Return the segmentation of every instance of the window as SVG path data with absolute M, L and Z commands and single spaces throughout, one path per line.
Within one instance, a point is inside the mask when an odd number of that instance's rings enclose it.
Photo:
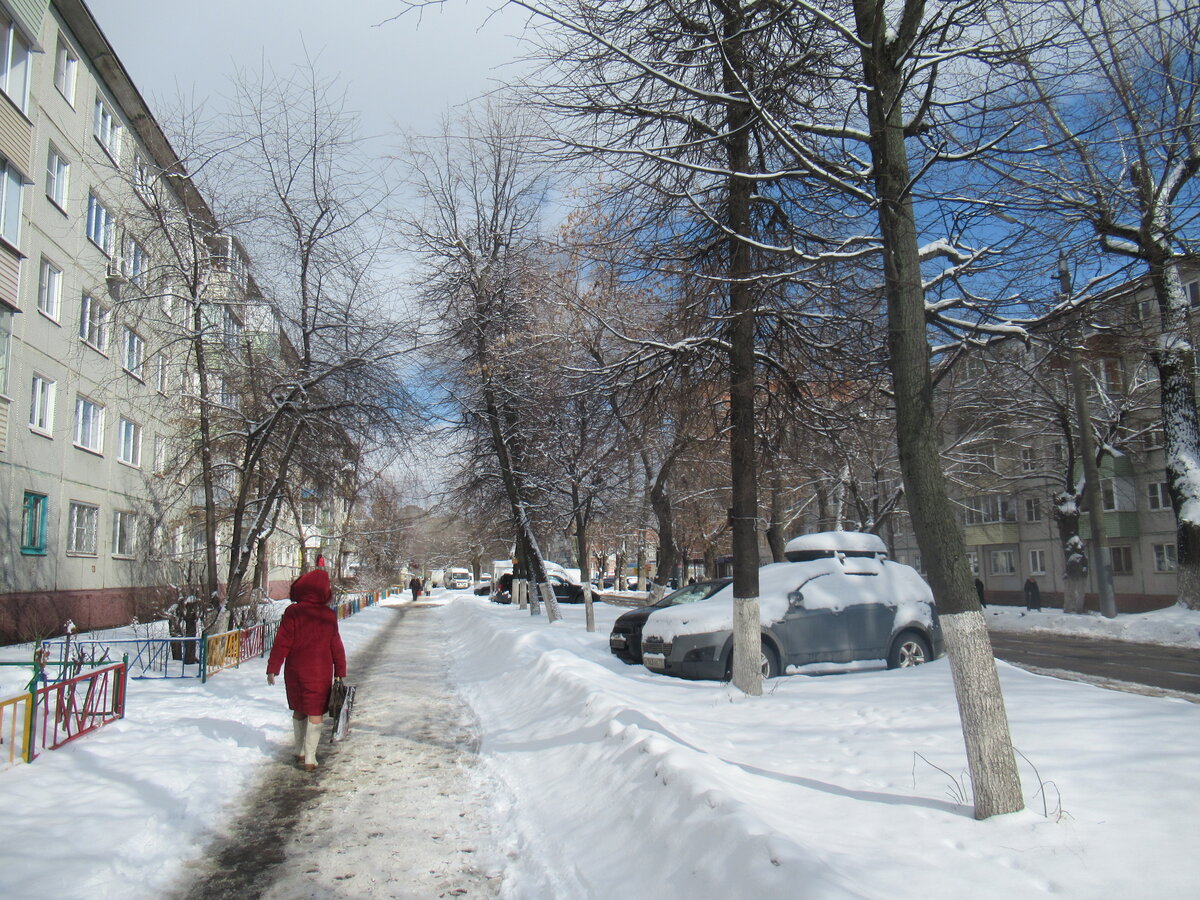
M 164 354 L 160 352 L 156 358 L 155 379 L 155 386 L 157 391 L 166 394 L 169 382 L 167 360 Z
M 129 238 L 125 245 L 125 255 L 122 261 L 123 273 L 132 283 L 139 286 L 143 285 L 143 276 L 149 266 L 149 259 L 145 250 L 136 240 Z
M 1102 507 L 1104 511 L 1112 511 L 1116 509 L 1116 504 L 1115 487 L 1112 479 L 1101 479 L 1101 486 Z
M 39 311 L 56 322 L 59 320 L 61 308 L 62 271 L 43 256 L 39 269 L 38 298 L 37 302 Z
M 81 308 L 79 337 L 87 343 L 101 352 L 106 352 L 109 314 L 108 308 L 89 294 L 84 294 L 82 299 Z
M 51 143 L 48 150 L 45 194 L 60 210 L 65 210 L 67 204 L 70 164 Z
M 1167 482 L 1156 482 L 1147 485 L 1148 499 L 1148 505 L 1151 510 L 1167 510 L 1172 508 Z
M 1153 451 L 1165 447 L 1165 429 L 1162 427 L 1150 427 L 1143 435 L 1143 444 L 1146 451 Z
M 140 380 L 142 376 L 142 371 L 145 352 L 145 341 L 134 331 L 126 326 L 124 333 L 124 338 L 122 350 L 123 367 L 127 372 Z
M 1031 549 L 1029 552 L 1029 569 L 1028 574 L 1033 575 L 1044 575 L 1046 572 L 1046 551 L 1043 549 Z
M 89 555 L 96 555 L 99 507 L 72 501 L 69 506 L 68 527 L 68 541 L 67 552 L 72 554 Z
M 46 495 L 25 491 L 22 512 L 21 553 L 29 555 L 44 555 L 46 551 L 46 533 L 47 499 Z
M 308 499 L 301 502 L 300 511 L 300 520 L 302 525 L 315 525 L 317 517 L 317 500 Z
M 1135 317 L 1139 322 L 1148 323 L 1153 322 L 1157 317 L 1158 310 L 1156 300 L 1152 299 L 1145 299 L 1137 302 L 1135 306 Z
M 4 158 L 0 156 L 0 236 L 15 248 L 20 245 L 21 206 L 24 177 Z
M 120 418 L 118 431 L 119 443 L 118 456 L 119 462 L 136 467 L 141 465 L 140 455 L 141 451 L 141 425 L 124 418 Z
M 75 445 L 87 450 L 97 453 L 102 453 L 103 443 L 104 407 L 84 397 L 77 397 L 74 441 Z
M 1022 448 L 1021 453 L 1021 465 L 1022 471 L 1027 472 L 1037 471 L 1038 466 L 1038 461 L 1036 451 L 1032 448 Z
M 35 373 L 32 377 L 30 417 L 29 423 L 32 430 L 50 436 L 53 426 L 53 412 L 55 393 L 55 382 Z
M 153 470 L 155 474 L 161 475 L 165 473 L 166 461 L 166 438 L 160 434 L 154 435 L 153 450 Z
M 1109 552 L 1111 563 L 1112 575 L 1129 575 L 1133 574 L 1133 563 L 1132 548 L 1128 546 L 1110 547 Z
M 1185 292 L 1190 308 L 1196 308 L 1200 307 L 1200 281 L 1192 281 L 1186 285 Z
M 59 34 L 57 41 L 54 75 L 54 85 L 66 100 L 73 106 L 75 98 L 76 74 L 79 59 L 64 39 L 63 35 Z
M 1123 389 L 1124 379 L 1119 358 L 1103 358 L 1096 361 L 1094 365 L 1094 370 L 1097 381 L 1102 390 L 1110 394 L 1120 393 Z
M 978 576 L 979 572 L 979 562 L 978 553 L 975 551 L 968 551 L 966 555 L 973 575 Z
M 1043 519 L 1042 515 L 1041 498 L 1025 498 L 1025 520 L 1030 523 L 1041 522 Z
M 144 200 L 153 196 L 154 173 L 150 166 L 139 153 L 135 156 L 134 167 L 134 189 Z
M 240 346 L 243 327 L 241 322 L 228 306 L 224 309 L 224 323 L 223 332 L 225 345 L 229 348 L 236 349 Z
M 96 96 L 93 131 L 95 137 L 114 160 L 118 159 L 120 155 L 121 127 L 107 103 L 100 96 Z
M 0 12 L 0 79 L 0 88 L 23 113 L 26 109 L 30 64 L 30 45 L 6 14 Z
M 11 330 L 13 313 L 5 307 L 0 306 L 0 394 L 7 393 L 7 380 L 10 361 Z
M 964 508 L 962 514 L 962 524 L 966 526 L 1002 522 L 1016 522 L 1015 511 L 1009 497 L 994 495 L 965 498 L 962 502 Z
M 1011 575 L 1016 573 L 1016 554 L 1014 550 L 996 550 L 990 551 L 991 574 L 996 575 Z
M 1163 544 L 1154 544 L 1153 549 L 1155 560 L 1155 571 L 1160 573 L 1169 572 L 1175 572 L 1177 567 L 1177 548 L 1175 543 L 1165 543 Z
M 136 523 L 136 516 L 133 512 L 125 511 L 115 511 L 113 515 L 112 556 L 131 558 L 134 554 Z
M 114 247 L 115 220 L 112 213 L 97 197 L 94 192 L 89 192 L 86 231 L 87 237 L 108 256 L 112 255 Z

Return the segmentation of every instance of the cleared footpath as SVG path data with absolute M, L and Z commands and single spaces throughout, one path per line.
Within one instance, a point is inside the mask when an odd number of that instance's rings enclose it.
M 419 604 L 380 609 L 394 618 L 350 663 L 348 680 L 359 685 L 351 736 L 335 746 L 325 736 L 318 751 L 319 769 L 310 776 L 291 763 L 291 747 L 281 748 L 279 760 L 174 895 L 189 900 L 236 896 L 290 900 L 297 898 L 378 898 L 495 897 L 500 885 L 483 793 L 474 776 L 479 732 L 470 710 L 448 689 L 442 637 L 433 611 Z

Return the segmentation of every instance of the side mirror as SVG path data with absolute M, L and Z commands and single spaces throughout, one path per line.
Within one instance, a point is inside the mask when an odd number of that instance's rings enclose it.
M 801 590 L 797 589 L 789 593 L 788 596 L 789 607 L 803 607 L 803 595 Z

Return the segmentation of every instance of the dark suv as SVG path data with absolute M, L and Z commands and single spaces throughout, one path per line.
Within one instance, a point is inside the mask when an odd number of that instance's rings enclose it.
M 788 558 L 796 561 L 764 565 L 759 571 L 759 603 L 762 643 L 760 663 L 765 678 L 781 674 L 789 667 L 812 663 L 883 659 L 890 668 L 914 665 L 936 658 L 943 652 L 942 634 L 930 588 L 913 568 L 887 559 L 885 545 L 877 535 L 846 532 L 829 532 L 796 538 L 785 547 Z M 653 611 L 645 624 L 642 644 L 643 664 L 651 670 L 688 678 L 726 679 L 731 671 L 733 606 L 732 586 L 696 603 Z
M 708 598 L 730 583 L 730 579 L 721 579 L 693 584 L 670 593 L 656 603 L 630 611 L 620 616 L 615 622 L 609 638 L 611 652 L 626 663 L 637 664 L 642 662 L 641 640 L 644 625 L 652 612 L 672 606 L 691 603 Z

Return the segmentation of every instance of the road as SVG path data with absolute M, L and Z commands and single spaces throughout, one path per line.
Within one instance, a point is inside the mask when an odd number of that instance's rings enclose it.
M 1200 649 L 1136 643 L 1114 640 L 1045 634 L 990 632 L 991 640 L 996 656 L 1008 662 L 1042 671 L 1062 670 L 1079 673 L 1092 679 L 1101 679 L 1140 685 L 1155 689 L 1193 695 L 1189 698 L 1200 702 Z

